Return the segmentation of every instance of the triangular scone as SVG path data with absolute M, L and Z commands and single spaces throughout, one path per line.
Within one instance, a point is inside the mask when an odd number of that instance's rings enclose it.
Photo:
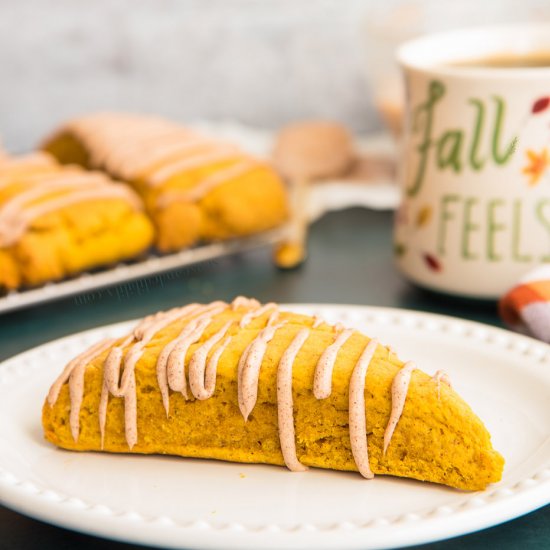
M 309 466 L 341 470 L 358 470 L 366 477 L 381 473 L 435 482 L 466 490 L 479 490 L 500 479 L 504 460 L 492 447 L 488 431 L 470 408 L 450 387 L 448 379 L 440 370 L 433 378 L 416 369 L 413 363 L 403 364 L 390 349 L 352 329 L 329 325 L 317 318 L 280 311 L 275 304 L 260 305 L 257 301 L 238 297 L 233 303 L 194 304 L 145 318 L 128 337 L 100 342 L 70 363 L 51 389 L 43 409 L 43 424 L 47 440 L 65 449 L 166 454 L 244 462 L 286 465 L 293 470 L 302 470 Z
M 234 145 L 202 135 L 181 125 L 151 115 L 120 113 L 94 113 L 69 121 L 42 145 L 62 163 L 79 164 L 88 168 L 103 170 L 111 176 L 131 184 L 144 200 L 149 215 L 157 228 L 156 247 L 165 252 L 177 250 L 202 241 L 217 240 L 243 236 L 272 229 L 286 220 L 288 214 L 287 193 L 282 180 L 269 164 L 242 151 Z

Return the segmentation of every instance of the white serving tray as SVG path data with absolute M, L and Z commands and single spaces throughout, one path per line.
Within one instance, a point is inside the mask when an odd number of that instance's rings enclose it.
M 174 253 L 163 255 L 152 254 L 142 260 L 119 264 L 114 267 L 91 273 L 84 273 L 74 278 L 56 282 L 52 282 L 37 288 L 12 291 L 0 297 L 0 314 L 10 311 L 47 302 L 53 300 L 91 291 L 180 268 L 206 261 L 251 250 L 260 247 L 272 245 L 281 240 L 284 233 L 285 226 L 273 230 L 244 238 L 201 245 Z
M 273 244 L 282 239 L 285 229 L 281 228 L 246 238 L 202 245 L 167 255 L 151 255 L 144 260 L 122 263 L 114 267 L 83 274 L 77 277 L 59 282 L 53 282 L 35 289 L 14 291 L 0 297 L 0 314 L 10 311 L 126 282 L 179 268 Z M 358 206 L 378 210 L 394 210 L 399 202 L 399 191 L 395 182 L 383 180 L 362 184 L 339 181 L 327 181 L 311 186 L 308 202 L 307 216 L 311 223 L 329 212 Z M 273 133 L 244 125 L 233 121 L 211 122 L 201 121 L 190 126 L 205 134 L 237 144 L 244 150 L 261 157 L 268 158 L 273 145 Z M 384 156 L 393 154 L 393 145 L 385 135 L 375 135 L 357 140 L 358 149 L 363 152 L 378 153 Z

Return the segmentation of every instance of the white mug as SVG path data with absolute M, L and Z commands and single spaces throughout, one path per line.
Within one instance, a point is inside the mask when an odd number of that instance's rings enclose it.
M 512 286 L 533 266 L 550 262 L 550 66 L 501 68 L 486 66 L 469 66 L 459 63 L 498 56 L 546 53 L 550 58 L 550 25 L 515 25 L 454 31 L 426 36 L 406 43 L 398 50 L 398 59 L 405 76 L 406 100 L 401 177 L 401 205 L 396 216 L 394 240 L 397 263 L 404 274 L 420 286 L 457 295 L 491 299 L 496 298 Z

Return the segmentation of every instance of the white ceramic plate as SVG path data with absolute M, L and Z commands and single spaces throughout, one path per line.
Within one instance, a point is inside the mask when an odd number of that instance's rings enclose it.
M 442 366 L 450 373 L 455 387 L 482 418 L 493 435 L 494 445 L 507 459 L 503 481 L 480 493 L 467 493 L 427 483 L 378 476 L 370 482 L 356 474 L 313 470 L 297 474 L 278 467 L 245 465 L 166 457 L 74 453 L 56 449 L 41 439 L 40 410 L 49 385 L 68 359 L 99 338 L 124 333 L 133 323 L 125 323 L 85 332 L 36 348 L 0 365 L 0 501 L 16 510 L 57 525 L 124 541 L 176 548 L 382 548 L 421 543 L 471 532 L 518 516 L 550 502 L 550 347 L 528 338 L 483 325 L 445 317 L 399 310 L 348 306 L 294 305 L 291 309 L 314 314 L 355 327 L 392 344 L 402 359 L 414 358 L 422 369 L 431 373 Z

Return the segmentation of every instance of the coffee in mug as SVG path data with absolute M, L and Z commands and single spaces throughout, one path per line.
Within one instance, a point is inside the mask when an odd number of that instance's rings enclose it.
M 406 102 L 401 175 L 402 197 L 395 224 L 395 253 L 399 267 L 411 280 L 423 287 L 463 296 L 494 299 L 514 285 L 525 272 L 536 265 L 550 262 L 550 25 L 516 25 L 449 32 L 423 37 L 406 43 L 399 49 L 398 58 L 405 75 Z

